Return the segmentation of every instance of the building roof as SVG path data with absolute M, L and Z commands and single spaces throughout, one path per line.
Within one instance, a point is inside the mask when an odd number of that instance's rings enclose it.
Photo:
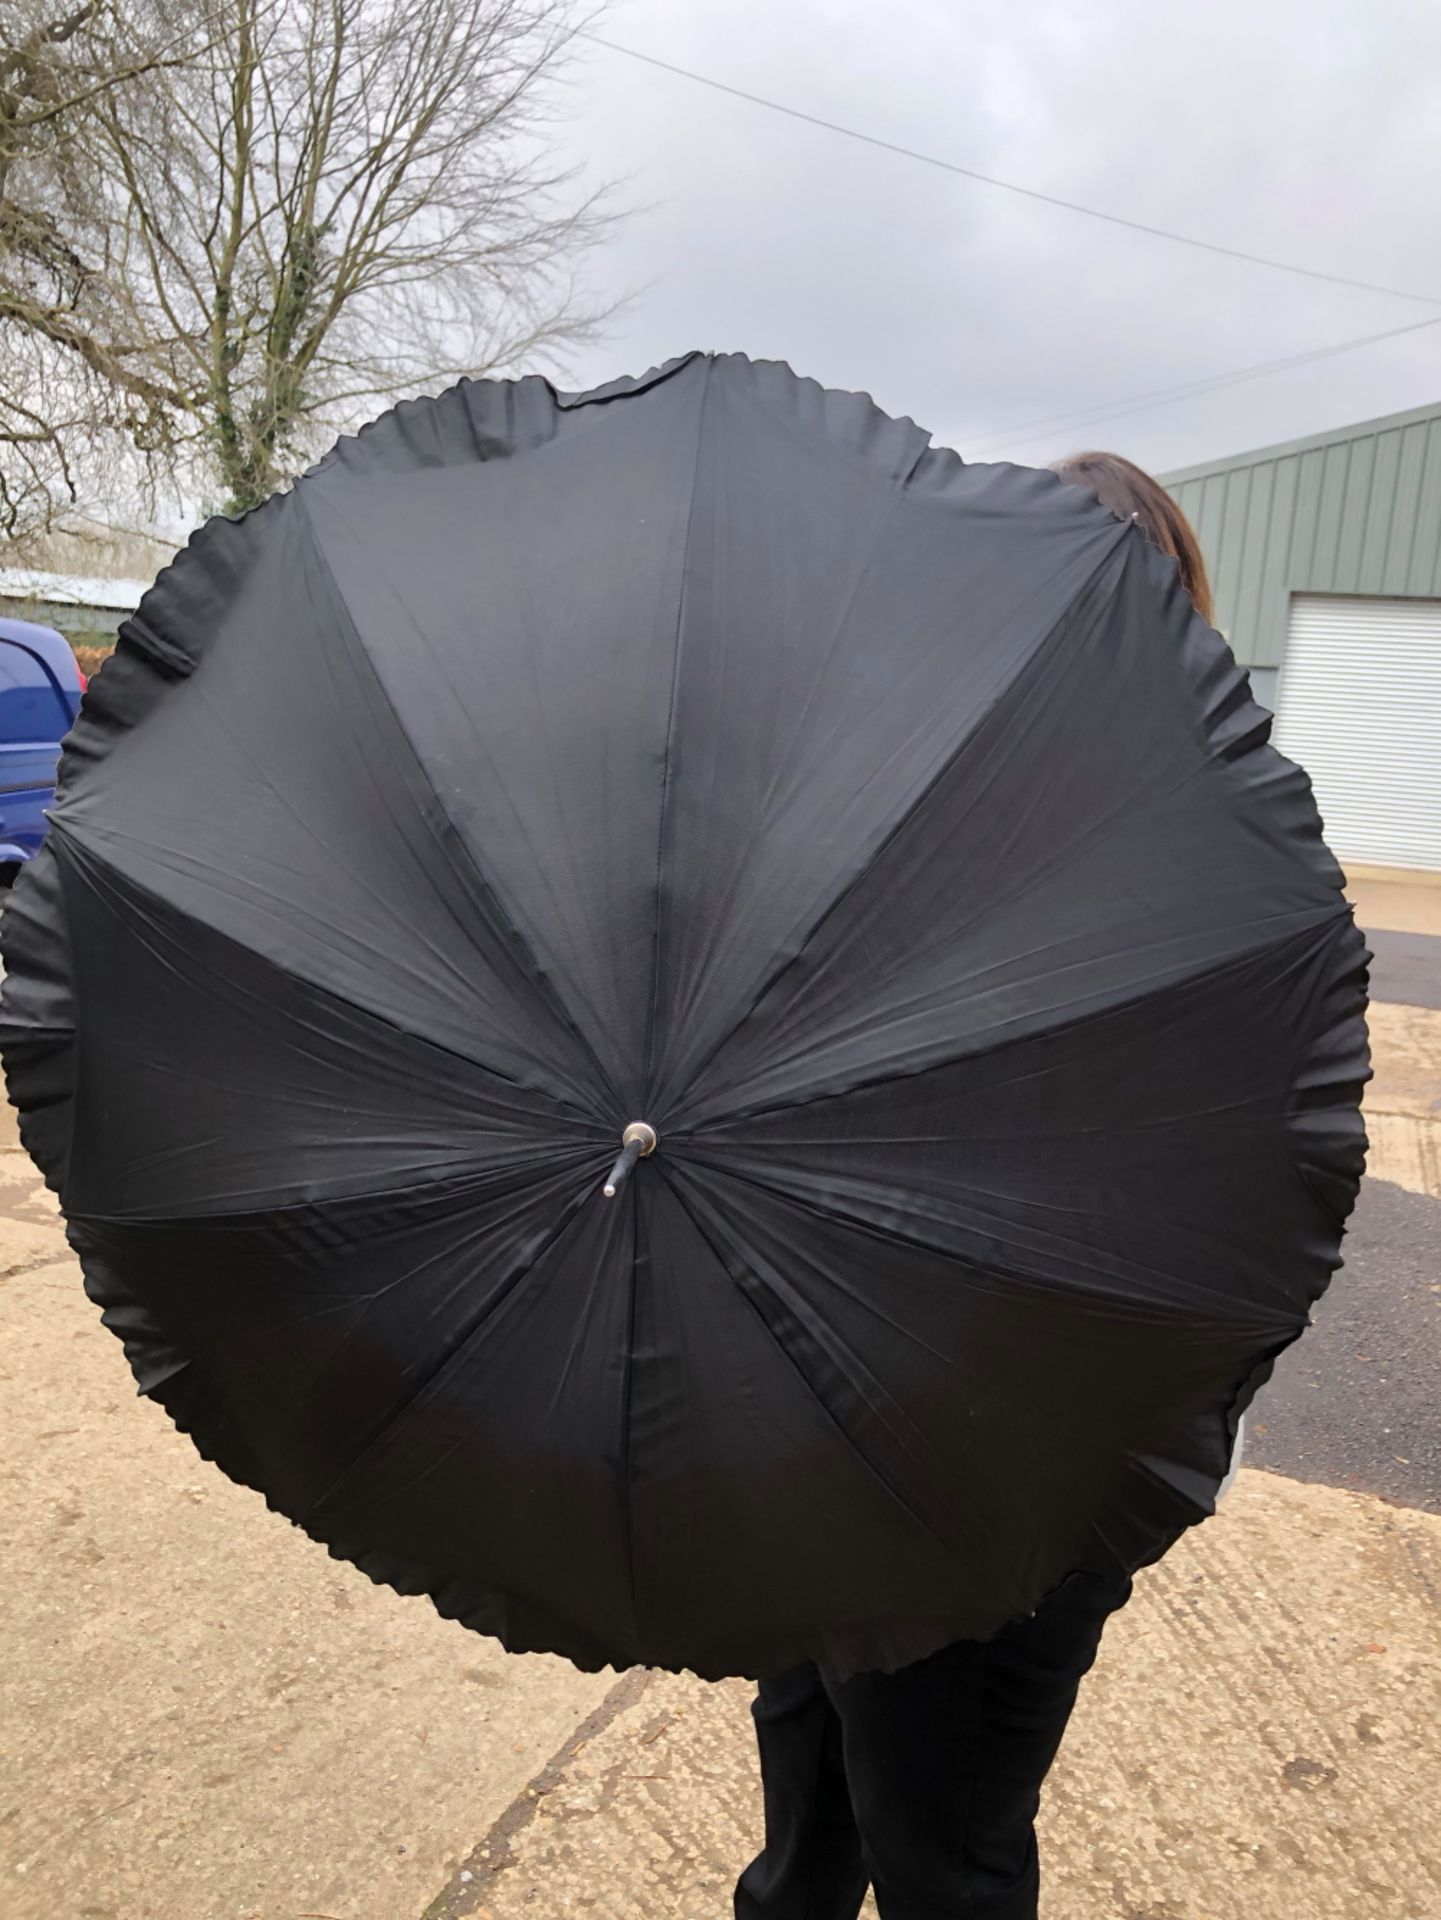
M 1441 419 L 1441 399 L 1429 405 L 1348 425 L 1288 442 L 1274 444 L 1234 454 L 1169 472 L 1159 477 L 1168 488 L 1178 484 L 1364 438 L 1388 431 Z
M 134 611 L 151 583 L 142 580 L 92 578 L 48 572 L 36 569 L 0 567 L 0 599 L 24 602 L 44 602 L 59 606 L 68 605 L 114 611 Z
M 1275 670 L 1284 663 L 1293 597 L 1303 594 L 1441 600 L 1441 404 L 1387 416 L 1185 470 L 1165 482 L 1198 534 L 1214 589 L 1216 621 L 1244 665 Z

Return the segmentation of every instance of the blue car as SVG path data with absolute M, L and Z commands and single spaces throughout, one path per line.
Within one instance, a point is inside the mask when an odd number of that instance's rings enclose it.
M 0 617 L 0 882 L 12 879 L 19 866 L 33 857 L 42 844 L 48 827 L 47 809 L 52 802 L 61 743 L 76 718 L 85 683 L 69 643 L 51 628 Z

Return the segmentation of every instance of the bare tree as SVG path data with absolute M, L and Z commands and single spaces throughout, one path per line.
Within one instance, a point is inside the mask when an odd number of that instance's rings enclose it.
M 144 475 L 144 460 L 166 446 L 187 408 L 170 344 L 112 267 L 117 210 L 92 138 L 96 113 L 110 96 L 179 67 L 194 46 L 198 9 L 171 21 L 119 0 L 6 0 L 0 39 L 0 531 L 13 538 L 44 528 L 58 504 L 74 504 L 115 466 L 123 448 L 142 457 L 131 473 Z
M 547 159 L 548 105 L 576 24 L 569 0 L 211 0 L 194 14 L 195 43 L 177 66 L 140 0 L 93 0 L 127 12 L 129 29 L 161 53 L 147 65 L 131 51 L 126 84 L 97 87 L 84 104 L 72 165 L 89 171 L 88 198 L 100 224 L 109 327 L 78 333 L 61 302 L 0 305 L 0 310 L 123 394 L 136 439 L 190 458 L 233 511 L 261 500 L 339 430 L 397 396 L 550 354 L 591 327 L 572 276 L 608 215 Z

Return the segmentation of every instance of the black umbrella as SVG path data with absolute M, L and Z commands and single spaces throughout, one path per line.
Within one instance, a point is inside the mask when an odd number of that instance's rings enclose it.
M 1023 1614 L 1073 1569 L 1139 1565 L 1210 1509 L 1237 1413 L 1327 1283 L 1362 1165 L 1363 954 L 1303 776 L 1266 746 L 1267 725 L 1224 643 L 1196 616 L 1171 563 L 1087 492 L 1031 469 L 967 465 L 871 404 L 738 357 L 691 356 L 643 379 L 569 397 L 540 380 L 472 384 L 394 410 L 261 510 L 202 529 L 128 622 L 70 741 L 52 839 L 6 915 L 5 1061 L 27 1143 L 61 1196 L 90 1290 L 150 1393 L 209 1456 L 341 1556 L 517 1649 L 553 1649 L 580 1661 L 757 1673 L 811 1654 L 841 1669 L 894 1663 Z

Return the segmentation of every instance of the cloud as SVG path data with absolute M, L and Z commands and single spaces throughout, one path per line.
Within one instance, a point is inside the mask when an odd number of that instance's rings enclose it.
M 863 388 L 960 448 L 1013 426 L 1405 324 L 1428 309 L 1217 258 L 1040 205 L 781 117 L 591 46 L 571 78 L 579 109 L 567 136 L 596 178 L 623 176 L 636 211 L 599 265 L 606 293 L 638 289 L 631 307 L 571 371 L 585 385 L 700 345 L 781 357 L 830 384 Z M 635 0 L 612 6 L 600 30 L 611 38 L 832 120 L 1144 222 L 1437 297 L 1440 315 L 1441 8 L 1411 0 L 1214 0 L 1204 9 L 1158 8 L 1152 0 L 786 0 L 736 0 L 703 9 Z M 1081 441 L 1111 443 L 1159 469 L 1441 399 L 1441 327 L 1215 394 L 1007 446 L 1009 456 L 1041 461 Z

